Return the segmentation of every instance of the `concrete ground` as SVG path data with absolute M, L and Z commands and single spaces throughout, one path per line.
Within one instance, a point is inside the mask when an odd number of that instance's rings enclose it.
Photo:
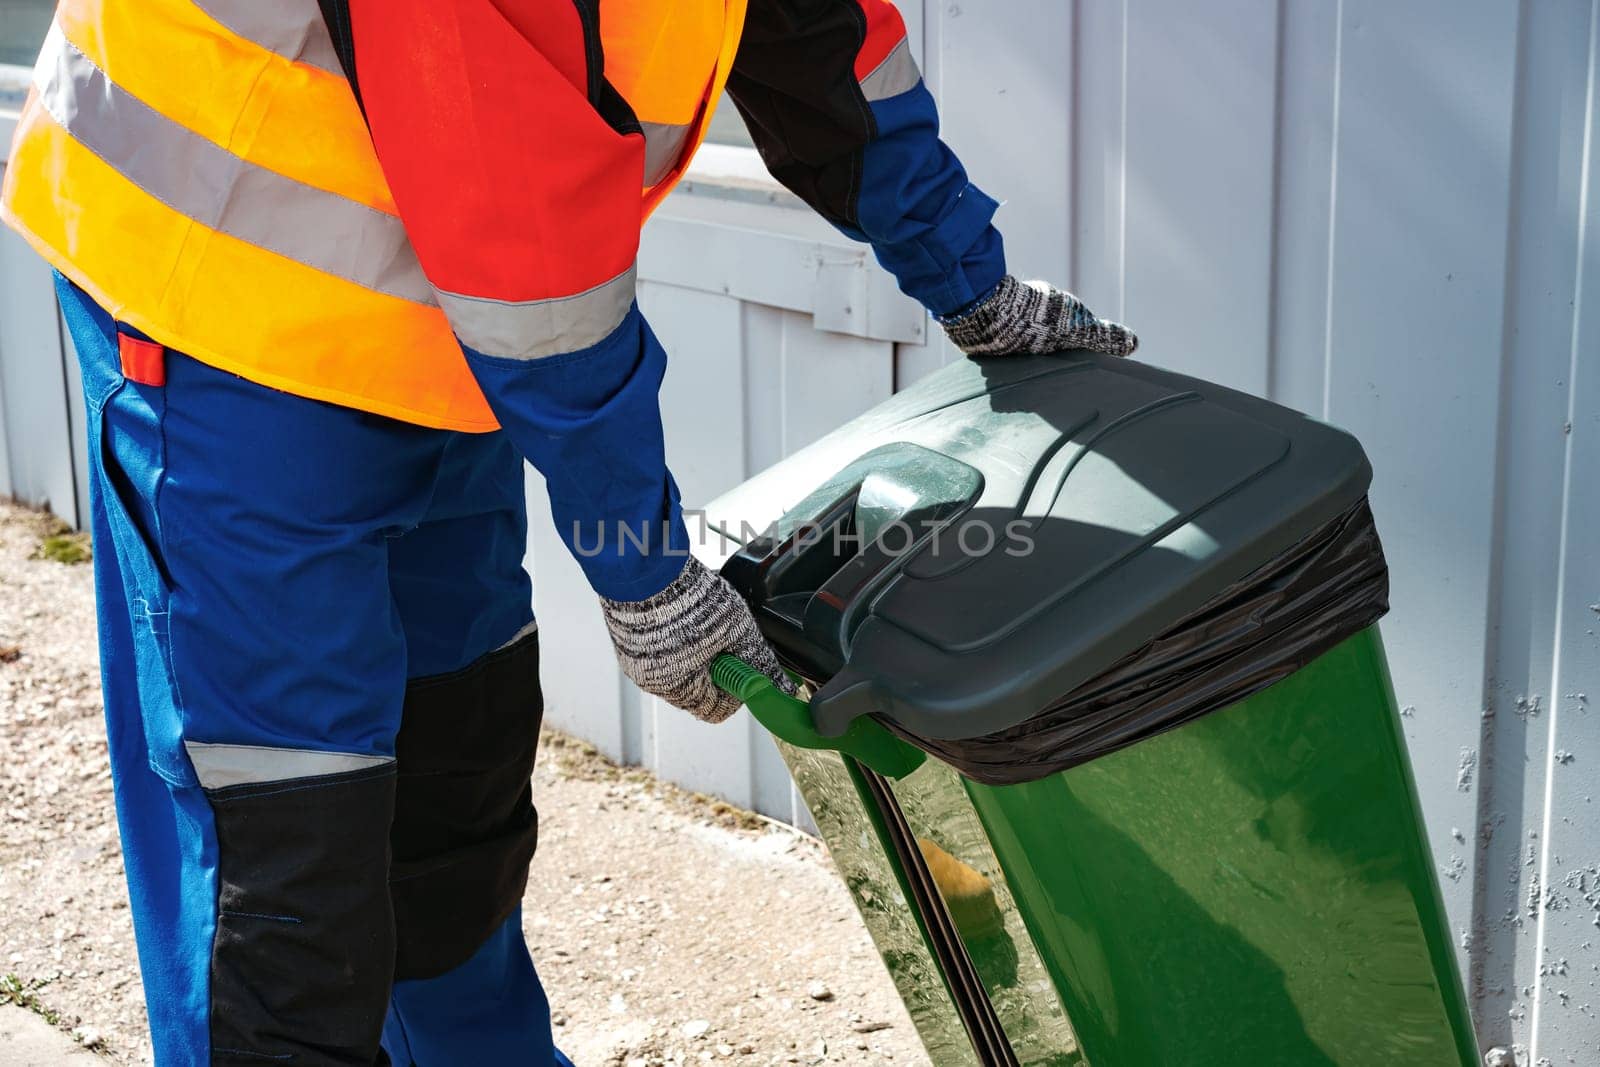
M 15 1006 L 0 1007 L 0 1062 L 10 1067 L 87 1067 L 104 1062 L 100 1057 L 82 1047 L 76 1039 L 27 1009 Z
M 542 835 L 524 905 L 525 931 L 554 1006 L 558 1041 L 580 1067 L 655 1067 L 704 1062 L 751 1064 L 927 1064 L 927 1059 L 857 914 L 817 841 L 606 762 L 578 742 L 547 736 L 533 781 Z M 149 1048 L 113 814 L 98 684 L 91 575 L 80 544 L 42 515 L 0 503 L 0 839 L 0 1064 L 7 1066 L 149 1063 Z

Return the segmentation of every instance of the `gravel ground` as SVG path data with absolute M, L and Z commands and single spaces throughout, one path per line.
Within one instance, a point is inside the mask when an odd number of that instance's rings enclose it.
M 525 904 L 525 929 L 555 1009 L 558 1041 L 581 1067 L 639 1067 L 708 1061 L 755 1064 L 882 1063 L 924 1065 L 928 1062 L 868 936 L 818 842 L 660 783 L 641 771 L 616 767 L 571 739 L 547 735 L 534 779 L 542 836 Z M 149 1053 L 102 732 L 90 567 L 40 557 L 40 545 L 61 532 L 49 517 L 0 503 L 0 976 L 0 1005 L 20 1002 L 116 1063 L 148 1063 Z M 73 549 L 56 538 L 48 555 L 70 559 Z

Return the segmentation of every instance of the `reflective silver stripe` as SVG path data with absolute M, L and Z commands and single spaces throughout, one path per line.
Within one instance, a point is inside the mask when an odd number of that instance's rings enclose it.
M 379 767 L 394 762 L 392 757 L 340 752 L 228 744 L 215 744 L 186 741 L 185 748 L 202 787 L 206 789 L 221 789 L 236 785 L 268 783 L 320 777 Z
M 344 77 L 344 73 L 318 3 L 314 0 L 193 0 L 196 6 L 233 33 L 291 61 L 304 63 Z
M 528 636 L 536 632 L 538 628 L 537 619 L 528 623 L 520 629 L 508 640 L 498 647 L 493 651 L 501 651 L 514 645 Z
M 41 105 L 75 140 L 151 196 L 198 223 L 326 273 L 379 292 L 432 306 L 434 297 L 398 218 L 344 197 L 316 188 L 244 160 L 167 118 L 116 85 L 60 32 L 53 25 L 34 73 Z
M 906 40 L 902 39 L 884 60 L 860 82 L 864 96 L 869 102 L 890 98 L 915 88 L 921 77 Z
M 676 124 L 640 122 L 645 138 L 644 186 L 655 186 L 668 175 L 680 160 L 691 129 L 690 124 Z
M 467 346 L 486 355 L 516 359 L 535 359 L 581 350 L 594 345 L 611 333 L 625 317 L 635 297 L 635 266 L 631 266 L 613 279 L 573 296 L 516 302 L 473 297 L 437 290 L 438 300 L 458 338 Z

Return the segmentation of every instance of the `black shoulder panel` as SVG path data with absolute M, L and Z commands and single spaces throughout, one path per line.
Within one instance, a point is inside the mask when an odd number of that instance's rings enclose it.
M 736 61 L 727 86 L 769 170 L 777 179 L 833 223 L 855 228 L 862 169 L 862 149 L 876 136 L 876 126 L 853 69 L 866 35 L 866 18 L 854 0 L 751 0 Z

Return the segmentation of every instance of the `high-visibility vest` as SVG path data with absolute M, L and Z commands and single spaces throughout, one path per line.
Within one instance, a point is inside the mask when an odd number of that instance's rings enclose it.
M 497 426 L 413 252 L 316 0 L 63 0 L 40 58 L 31 93 L 20 118 L 0 198 L 0 216 L 109 313 L 169 347 L 273 388 L 434 427 L 484 432 Z M 734 60 L 746 0 L 606 0 L 601 29 L 607 79 L 632 107 L 645 135 L 645 214 L 669 191 L 702 139 Z

